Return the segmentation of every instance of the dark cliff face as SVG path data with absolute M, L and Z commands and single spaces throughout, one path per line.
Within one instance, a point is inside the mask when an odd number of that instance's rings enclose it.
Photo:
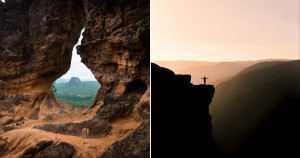
M 175 75 L 172 71 L 152 63 L 151 66 L 151 99 L 152 109 L 151 113 L 152 123 L 152 134 L 154 135 L 152 138 L 152 151 L 168 156 L 172 155 L 181 156 L 209 155 L 213 156 L 218 154 L 215 148 L 212 136 L 211 118 L 209 114 L 209 104 L 211 103 L 214 93 L 214 87 L 211 85 L 194 85 L 190 83 L 191 79 L 191 75 Z M 158 137 L 161 136 L 161 140 L 154 137 Z M 164 147 L 168 145 L 168 148 Z

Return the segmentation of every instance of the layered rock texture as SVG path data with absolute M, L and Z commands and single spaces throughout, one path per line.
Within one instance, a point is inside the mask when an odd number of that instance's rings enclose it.
M 152 121 L 152 144 L 154 153 L 158 153 L 167 157 L 207 157 L 221 156 L 216 149 L 212 136 L 211 116 L 209 114 L 209 104 L 211 103 L 214 93 L 215 88 L 211 85 L 193 85 L 191 82 L 191 75 L 175 75 L 173 71 L 159 66 L 153 63 L 151 65 L 151 87 Z M 159 136 L 163 136 L 163 142 L 154 138 Z M 164 147 L 168 145 L 168 148 Z
M 0 3 L 0 26 L 1 30 L 0 59 L 0 94 L 2 99 L 1 112 L 7 111 L 12 115 L 16 117 L 21 116 L 28 118 L 37 119 L 43 115 L 45 115 L 51 111 L 59 111 L 63 112 L 65 107 L 58 103 L 51 92 L 50 87 L 54 81 L 68 71 L 70 65 L 72 48 L 79 38 L 81 30 L 85 23 L 85 15 L 82 2 L 78 1 L 53 1 L 9 0 L 4 3 Z M 67 10 L 66 6 L 69 6 Z
M 124 155 L 131 157 L 149 157 L 150 142 L 149 137 L 150 89 L 149 85 L 150 35 L 150 5 L 148 0 L 64 0 L 60 1 L 48 0 L 6 0 L 5 4 L 0 1 L 0 122 L 1 126 L 0 157 L 108 157 L 120 157 Z M 56 99 L 50 88 L 54 81 L 68 71 L 70 66 L 72 50 L 80 35 L 82 28 L 85 28 L 82 44 L 77 48 L 84 64 L 90 69 L 101 86 L 90 108 L 83 110 L 75 109 Z

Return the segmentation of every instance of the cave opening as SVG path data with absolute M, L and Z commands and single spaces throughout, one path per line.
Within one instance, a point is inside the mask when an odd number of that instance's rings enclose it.
M 62 101 L 76 108 L 89 108 L 93 102 L 96 95 L 100 86 L 100 85 L 89 68 L 84 64 L 81 61 L 81 57 L 77 53 L 77 51 L 76 46 L 81 44 L 81 41 L 83 37 L 82 35 L 84 31 L 84 27 L 81 32 L 81 34 L 77 44 L 74 46 L 72 52 L 71 65 L 68 71 L 54 82 L 52 86 L 52 90 L 57 99 Z
M 5 0 L 1 0 L 2 3 L 5 3 Z
M 128 84 L 124 93 L 126 94 L 130 94 L 135 93 L 140 95 L 144 94 L 147 89 L 147 86 L 143 81 L 139 79 L 136 79 L 132 81 Z

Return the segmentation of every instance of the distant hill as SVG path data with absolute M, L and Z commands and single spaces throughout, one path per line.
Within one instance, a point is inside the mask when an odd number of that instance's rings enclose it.
M 66 79 L 64 78 L 60 78 L 58 79 L 54 82 L 59 83 L 69 82 L 71 79 L 71 78 Z M 96 79 L 79 79 L 82 81 L 96 81 Z
M 175 61 L 153 61 L 153 63 L 155 63 L 163 67 L 165 67 L 174 71 L 174 70 L 178 71 L 186 69 L 193 67 L 203 66 L 207 66 L 216 64 L 216 62 L 202 61 L 190 61 L 182 60 L 179 60 Z
M 154 63 L 172 70 L 177 74 L 190 74 L 192 77 L 191 82 L 194 84 L 198 84 L 203 83 L 202 79 L 200 79 L 204 76 L 208 77 L 207 83 L 215 85 L 215 86 L 224 81 L 229 79 L 245 68 L 260 62 L 267 61 L 272 61 L 276 59 L 271 59 L 269 60 L 245 61 L 220 62 L 196 61 L 154 61 Z M 277 60 L 282 60 L 286 61 L 283 59 L 279 59 Z
M 72 86 L 78 84 L 82 83 L 81 82 L 81 80 L 77 77 L 72 77 L 69 81 L 67 85 Z
M 100 84 L 96 81 L 78 81 L 75 77 L 74 80 L 71 80 L 67 83 L 55 83 L 56 90 L 57 90 L 54 94 L 56 95 L 57 99 L 61 100 L 72 106 L 80 108 L 89 107 L 92 103 L 99 88 L 100 88 Z
M 286 156 L 292 154 L 296 154 L 299 158 L 300 148 L 300 125 L 300 61 L 297 61 L 261 62 L 245 69 L 229 80 L 222 83 L 217 86 L 213 100 L 210 106 L 210 112 L 212 116 L 213 132 L 214 138 L 218 147 L 227 153 L 237 157 L 255 157 L 255 155 L 267 156 Z

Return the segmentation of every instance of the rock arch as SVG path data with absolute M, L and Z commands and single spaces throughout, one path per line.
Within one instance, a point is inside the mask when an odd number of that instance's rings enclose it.
M 126 120 L 134 121 L 135 116 L 141 116 L 136 123 L 141 124 L 138 131 L 134 132 L 137 126 L 133 127 L 132 135 L 142 135 L 143 140 L 149 138 L 149 118 L 140 113 L 136 113 L 134 109 L 141 105 L 145 106 L 145 102 L 149 102 L 149 92 L 150 29 L 150 6 L 149 1 L 139 0 L 124 1 L 120 0 L 99 0 L 95 1 L 67 0 L 60 1 L 50 0 L 7 0 L 7 3 L 0 3 L 0 29 L 2 37 L 0 45 L 0 114 L 6 118 L 0 117 L 0 124 L 13 125 L 20 118 L 27 120 L 34 119 L 38 121 L 54 121 L 57 114 L 67 114 L 72 110 L 69 106 L 57 101 L 50 89 L 52 83 L 69 69 L 72 49 L 79 37 L 82 27 L 86 27 L 81 45 L 77 47 L 78 53 L 81 57 L 83 62 L 93 73 L 101 86 L 91 108 L 83 114 L 86 118 L 82 123 L 74 123 L 66 122 L 61 125 L 68 125 L 70 130 L 80 127 L 86 130 L 87 126 L 95 125 L 100 128 L 105 127 L 106 134 L 100 133 L 102 137 L 112 132 L 111 127 L 115 126 L 115 122 Z M 130 95 L 125 95 L 127 85 L 134 80 L 142 81 L 147 88 L 144 94 Z M 47 130 L 41 124 L 39 129 Z M 134 144 L 134 141 L 129 141 L 128 144 Z

